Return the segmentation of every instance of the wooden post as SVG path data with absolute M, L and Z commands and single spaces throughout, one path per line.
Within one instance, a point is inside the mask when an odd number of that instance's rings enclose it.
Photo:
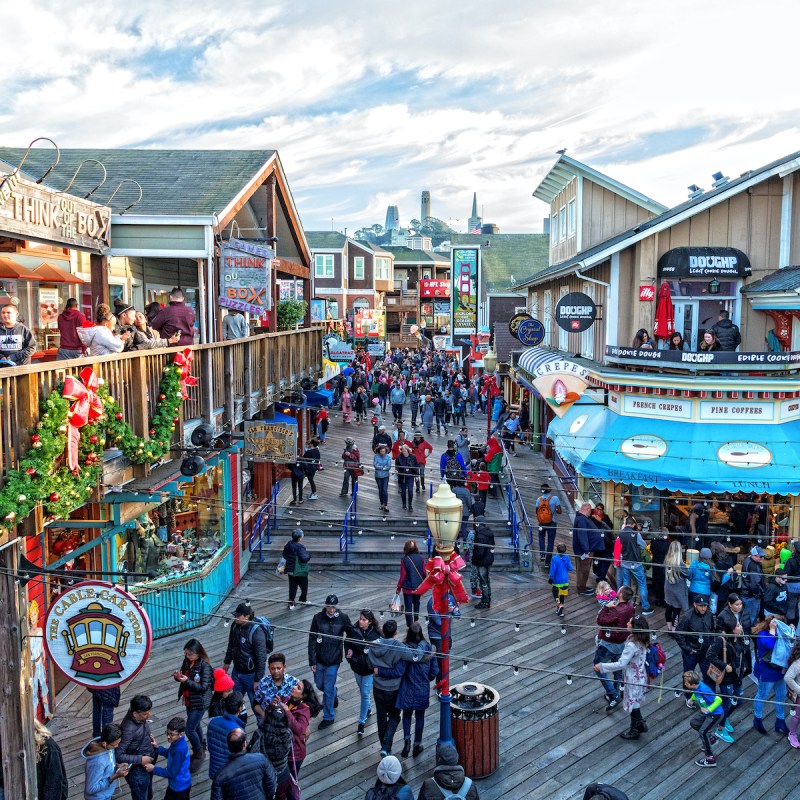
M 213 424 L 214 420 L 213 377 L 213 351 L 210 347 L 200 351 L 200 359 L 201 370 L 199 383 L 201 388 L 201 413 L 204 423 Z
M 19 555 L 23 540 L 17 540 L 0 551 L 0 662 L 3 666 L 3 680 L 0 689 L 0 739 L 2 743 L 2 766 L 6 797 L 21 800 L 34 800 L 38 797 L 35 754 L 31 670 L 26 603 L 23 589 L 15 584 Z
M 27 432 L 33 428 L 39 420 L 39 384 L 40 374 L 36 373 L 18 375 L 14 387 L 14 403 L 16 414 L 16 454 L 17 464 L 32 446 Z M 35 508 L 33 513 L 21 522 L 18 528 L 20 535 L 34 535 L 43 529 L 43 515 L 41 505 Z
M 252 344 L 249 340 L 245 340 L 244 347 L 244 392 L 245 396 L 243 416 L 247 420 L 252 419 L 253 415 L 253 392 L 254 388 L 253 383 L 252 358 L 253 359 Z M 262 392 L 266 390 L 265 386 L 259 387 Z
M 264 184 L 264 188 L 266 193 L 266 221 L 267 237 L 275 237 L 277 228 L 277 202 L 276 185 L 277 179 L 274 173 L 269 177 Z M 270 320 L 269 331 L 273 332 L 277 331 L 277 307 L 279 300 L 279 293 L 277 290 L 277 274 L 274 269 L 271 273 L 272 287 L 271 285 L 272 308 L 270 314 Z M 276 251 L 276 257 L 278 243 L 273 243 Z
M 223 364 L 225 388 L 224 399 L 224 408 L 222 430 L 227 430 L 232 434 L 236 427 L 236 410 L 234 384 L 234 346 L 230 345 L 223 348 Z
M 146 361 L 145 356 L 130 360 L 131 378 L 131 385 L 133 389 L 131 396 L 132 406 L 130 414 L 130 424 L 134 432 L 148 440 L 149 436 L 150 415 L 147 394 L 147 382 Z M 139 477 L 147 477 L 150 473 L 150 467 L 149 463 L 134 465 L 134 476 Z
M 106 256 L 94 254 L 90 254 L 90 261 L 91 288 L 93 312 L 99 303 L 108 303 L 109 299 L 108 264 L 108 260 Z

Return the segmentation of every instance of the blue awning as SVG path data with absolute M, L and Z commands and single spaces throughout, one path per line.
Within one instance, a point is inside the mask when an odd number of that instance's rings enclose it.
M 316 390 L 304 390 L 304 394 L 308 405 L 326 407 L 332 406 L 334 401 L 334 391 L 320 388 Z
M 620 416 L 608 408 L 585 399 L 567 411 L 565 415 L 552 421 L 547 433 L 558 453 L 583 476 L 652 488 L 690 493 L 759 492 L 800 495 L 800 420 L 779 425 L 691 422 Z
M 274 418 L 269 420 L 265 420 L 265 422 L 273 422 L 286 424 L 291 425 L 297 425 L 297 419 L 289 415 L 282 413 L 278 411 L 275 411 Z

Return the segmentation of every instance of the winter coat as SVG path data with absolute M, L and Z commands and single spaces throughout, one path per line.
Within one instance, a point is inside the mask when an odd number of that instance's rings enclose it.
M 86 321 L 86 317 L 76 308 L 65 309 L 65 310 L 58 315 L 57 326 L 60 334 L 59 349 L 68 350 L 82 350 L 82 345 L 78 336 L 77 331 Z
M 455 437 L 456 450 L 466 465 L 470 462 L 470 438 L 460 433 Z
M 110 782 L 110 778 L 116 771 L 116 765 L 115 750 L 102 747 L 99 738 L 91 740 L 81 751 L 81 755 L 85 760 L 85 771 L 84 800 L 110 800 L 113 796 L 118 787 L 117 781 Z
M 353 628 L 349 616 L 337 610 L 333 618 L 329 617 L 324 609 L 313 616 L 309 634 L 308 655 L 309 665 L 333 666 L 341 663 L 343 659 L 343 636 Z M 318 642 L 318 633 L 322 633 L 322 642 Z
M 590 518 L 578 512 L 575 516 L 573 524 L 573 551 L 576 556 L 580 556 L 589 553 L 598 552 L 604 549 L 603 538 L 601 532 Z
M 625 689 L 623 703 L 623 709 L 628 713 L 639 707 L 645 696 L 647 689 L 647 676 L 645 668 L 646 654 L 646 648 L 635 642 L 632 638 L 628 638 L 626 642 L 620 659 L 615 662 L 600 664 L 601 670 L 606 673 L 624 670 Z
M 681 616 L 676 629 L 673 635 L 682 652 L 688 654 L 698 654 L 704 658 L 712 642 L 712 634 L 715 630 L 715 620 L 708 610 L 701 616 L 693 606 Z M 699 642 L 701 637 L 703 641 Z
M 268 713 L 261 729 L 262 736 L 261 743 L 262 751 L 274 768 L 278 781 L 282 781 L 288 772 L 288 760 L 293 744 L 293 735 L 286 721 L 278 723 Z
M 495 544 L 494 536 L 490 528 L 485 524 L 482 523 L 477 525 L 475 536 L 473 542 L 473 548 L 471 562 L 474 566 L 490 567 L 494 561 L 494 553 L 491 551 Z
M 368 662 L 373 670 L 378 667 L 378 673 L 373 676 L 373 687 L 389 692 L 398 690 L 406 666 L 402 663 L 409 654 L 409 650 L 400 642 L 392 638 L 380 638 L 370 646 L 367 656 Z
M 370 643 L 377 641 L 380 637 L 379 631 L 372 624 L 364 631 L 356 624 L 346 634 L 345 653 L 352 652 L 350 656 L 345 655 L 348 663 L 355 674 L 363 676 L 372 675 L 373 669 L 368 660 L 368 652 Z
M 240 674 L 254 674 L 254 682 L 260 681 L 264 676 L 268 654 L 265 632 L 252 620 L 243 625 L 232 623 L 224 662 L 226 666 L 232 663 L 234 668 Z M 252 643 L 250 639 L 250 626 L 257 626 L 252 635 Z
M 177 331 L 182 335 L 177 344 L 183 347 L 194 344 L 194 332 L 195 314 L 192 308 L 181 302 L 170 302 L 168 306 L 164 308 L 150 321 L 150 325 L 160 333 L 163 338 L 168 339 Z
M 785 617 L 787 613 L 789 596 L 786 584 L 780 585 L 773 579 L 769 583 L 764 594 L 763 602 L 764 612 L 771 614 L 777 614 Z
M 725 351 L 735 351 L 742 341 L 739 328 L 729 319 L 721 319 L 712 326 L 712 330 L 716 335 L 720 345 L 720 350 Z
M 209 759 L 208 775 L 212 780 L 216 775 L 228 762 L 230 755 L 227 744 L 227 736 L 229 732 L 237 728 L 245 729 L 245 724 L 238 716 L 225 712 L 222 716 L 215 717 L 209 720 L 206 734 Z
M 629 602 L 625 603 L 621 602 L 615 605 L 609 604 L 600 609 L 597 618 L 597 624 L 601 627 L 598 636 L 599 644 L 609 643 L 622 644 L 628 639 L 627 623 L 632 619 L 635 610 L 633 604 Z
M 463 767 L 459 765 L 439 765 L 434 768 L 432 777 L 425 780 L 417 796 L 417 800 L 441 800 L 445 796 L 442 790 L 455 794 L 460 790 L 466 778 Z M 478 800 L 478 791 L 474 780 L 466 794 L 466 800 Z
M 154 766 L 153 774 L 168 779 L 168 786 L 175 791 L 182 791 L 191 787 L 192 783 L 189 767 L 189 748 L 187 739 L 183 736 L 171 742 L 169 747 L 162 746 L 158 747 L 158 754 L 166 758 L 166 767 Z
M 295 764 L 301 762 L 305 759 L 307 752 L 307 740 L 309 733 L 311 714 L 309 706 L 303 702 L 296 704 L 291 700 L 288 706 L 289 711 L 287 717 L 289 729 L 292 734 L 292 758 Z
M 784 681 L 789 691 L 795 694 L 800 701 L 800 681 L 797 680 L 800 678 L 800 658 L 790 664 L 784 676 Z
M 741 685 L 743 679 L 751 670 L 750 647 L 744 643 L 743 637 L 715 636 L 706 654 L 706 659 L 724 672 L 726 666 L 731 666 L 731 671 L 727 672 L 721 684 L 730 684 Z
M 459 452 L 451 451 L 445 451 L 440 458 L 440 476 L 443 480 L 446 475 L 448 463 L 448 459 L 455 458 L 460 474 L 460 478 L 463 480 L 466 474 L 466 465 L 464 459 Z
M 97 698 L 100 703 L 116 708 L 119 704 L 121 693 L 120 687 L 106 688 L 89 688 L 88 690 L 92 696 Z
M 30 330 L 22 322 L 18 322 L 10 328 L 0 325 L 0 358 L 7 359 L 13 362 L 17 366 L 30 364 L 32 355 L 36 348 L 36 342 Z
M 357 446 L 354 445 L 344 449 L 341 456 L 343 463 L 343 469 L 355 470 L 360 467 L 360 452 Z
M 435 418 L 434 413 L 433 401 L 420 404 L 421 419 L 423 426 L 429 429 L 432 427 Z
M 277 787 L 277 781 L 274 768 L 262 753 L 252 753 L 243 752 L 230 755 L 229 763 L 215 776 L 212 786 L 211 796 L 212 800 L 271 800 Z
M 427 458 L 433 450 L 432 445 L 423 438 L 421 439 L 414 438 L 412 442 L 412 453 L 416 459 L 419 466 L 425 466 Z
M 419 660 L 408 662 L 400 662 L 405 664 L 405 671 L 401 679 L 395 707 L 401 709 L 421 710 L 429 708 L 430 702 L 430 681 L 434 679 L 438 672 L 437 660 L 431 657 L 432 649 L 429 643 L 424 640 L 415 646 L 406 644 L 407 648 L 412 651 L 412 657 Z
M 758 635 L 756 641 L 757 656 L 753 674 L 761 682 L 775 682 L 783 679 L 783 670 L 766 664 L 765 660 L 772 656 L 774 650 L 777 643 L 777 636 L 772 634 L 767 630 L 762 630 Z
M 401 405 L 405 403 L 406 397 L 406 393 L 400 386 L 396 386 L 391 389 L 389 398 L 391 404 L 396 405 Z
M 763 570 L 761 565 L 748 556 L 743 563 L 741 573 L 741 588 L 739 592 L 740 597 L 745 598 L 761 598 L 764 593 L 765 587 L 765 579 L 763 575 Z
M 688 587 L 685 580 L 689 577 L 688 567 L 681 567 L 680 576 L 676 576 L 675 583 L 670 583 L 669 579 L 665 575 L 664 592 L 665 603 L 674 608 L 680 608 L 683 612 L 687 610 L 689 606 L 688 597 Z
M 418 465 L 416 460 L 412 454 L 406 456 L 399 454 L 395 462 L 397 474 L 399 479 L 407 479 L 414 478 L 417 474 Z
M 695 594 L 702 594 L 708 596 L 711 592 L 711 583 L 713 572 L 712 567 L 707 563 L 701 560 L 696 560 L 691 563 L 689 567 L 690 582 L 689 591 Z
M 729 627 L 732 631 L 736 627 L 737 623 L 741 624 L 745 636 L 751 635 L 751 628 L 754 621 L 750 619 L 744 607 L 737 617 L 727 604 L 717 616 L 716 627 L 717 631 L 722 631 Z
M 77 334 L 83 347 L 93 356 L 99 356 L 122 352 L 126 344 L 113 334 L 108 328 L 103 325 L 95 325 L 90 327 L 83 327 L 78 329 Z
M 391 475 L 392 459 L 388 453 L 382 455 L 376 453 L 373 459 L 373 465 L 375 478 L 387 478 Z
M 184 682 L 179 684 L 178 699 L 184 701 L 189 710 L 207 710 L 210 705 L 213 694 L 214 677 L 211 665 L 203 659 L 198 659 L 189 670 L 189 660 L 184 658 L 180 671 L 190 677 Z
M 291 540 L 283 547 L 282 556 L 286 561 L 285 570 L 285 575 L 293 575 L 297 562 L 304 564 L 308 563 L 311 557 L 302 542 Z
M 414 800 L 413 790 L 401 776 L 395 784 L 389 785 L 385 784 L 378 779 L 375 783 L 374 786 L 367 790 L 365 797 L 373 797 L 377 800 Z
M 417 588 L 421 585 L 425 578 L 425 561 L 423 557 L 420 553 L 416 552 L 405 556 L 401 559 L 400 576 L 396 589 L 398 592 L 402 590 L 404 594 L 413 594 Z
M 117 763 L 125 763 L 135 766 L 141 767 L 143 755 L 153 757 L 157 754 L 150 741 L 151 729 L 149 721 L 139 722 L 134 718 L 132 712 L 128 711 L 121 723 L 122 737 L 116 752 Z
M 573 570 L 572 564 L 570 558 L 565 554 L 557 554 L 553 556 L 550 567 L 549 578 L 553 585 L 563 585 L 568 584 L 569 578 L 569 572 Z
M 51 737 L 46 737 L 41 758 L 37 760 L 36 767 L 38 791 L 38 800 L 67 800 L 69 788 L 62 754 L 59 744 Z M 14 796 L 9 786 L 6 790 L 6 797 L 10 800 Z
M 442 637 L 442 619 L 443 615 L 437 612 L 434 606 L 434 598 L 430 597 L 427 604 L 428 630 L 428 639 L 441 641 Z M 461 618 L 461 612 L 452 594 L 448 594 L 448 606 L 450 618 Z M 452 634 L 452 627 L 451 632 L 447 639 L 450 639 Z

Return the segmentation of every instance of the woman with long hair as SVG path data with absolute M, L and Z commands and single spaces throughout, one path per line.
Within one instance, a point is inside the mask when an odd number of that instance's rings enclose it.
M 689 608 L 688 595 L 688 589 L 686 581 L 689 576 L 689 571 L 683 560 L 681 543 L 674 539 L 670 544 L 667 554 L 664 560 L 665 578 L 664 590 L 666 627 L 668 631 L 674 631 L 680 615 Z
M 622 654 L 617 662 L 594 664 L 594 671 L 608 673 L 623 669 L 625 686 L 624 691 L 623 707 L 630 715 L 630 729 L 619 735 L 625 739 L 638 739 L 642 733 L 646 733 L 648 729 L 641 713 L 641 705 L 647 690 L 647 675 L 645 665 L 647 653 L 651 639 L 651 635 L 647 619 L 640 614 L 629 621 L 627 626 L 630 634 L 626 641 Z
M 400 662 L 405 664 L 405 670 L 402 676 L 395 706 L 402 710 L 402 718 L 404 745 L 401 756 L 405 758 L 411 751 L 411 721 L 414 717 L 414 733 L 413 754 L 414 758 L 423 751 L 422 739 L 426 710 L 430 704 L 430 683 L 437 675 L 438 667 L 430 644 L 425 640 L 421 626 L 417 621 L 409 626 L 404 644 L 413 652 L 413 660 Z
M 425 578 L 425 562 L 414 540 L 407 540 L 404 546 L 404 554 L 401 560 L 400 574 L 396 589 L 398 593 L 402 591 L 404 602 L 406 623 L 408 628 L 419 619 L 420 601 L 420 595 L 415 594 L 417 588 L 421 585 Z
M 649 334 L 646 329 L 642 328 L 637 331 L 633 340 L 632 347 L 636 349 L 653 349 L 653 345 Z
M 288 757 L 289 779 L 279 786 L 276 795 L 276 800 L 300 800 L 300 792 L 298 782 L 300 769 L 307 753 L 307 743 L 311 718 L 318 716 L 322 707 L 313 684 L 304 678 L 293 686 L 287 703 L 276 700 L 277 704 L 285 711 L 289 729 L 292 735 L 292 746 Z
M 353 672 L 360 693 L 360 707 L 357 728 L 358 736 L 364 736 L 366 720 L 371 712 L 370 702 L 373 680 L 373 668 L 369 662 L 367 653 L 370 643 L 378 640 L 381 636 L 381 628 L 372 611 L 368 609 L 362 609 L 355 625 L 345 635 L 345 656 Z
M 192 749 L 190 764 L 190 773 L 198 772 L 205 757 L 205 750 L 203 730 L 201 720 L 211 704 L 214 688 L 214 676 L 209 657 L 199 640 L 191 638 L 184 647 L 184 658 L 180 669 L 173 672 L 173 679 L 181 684 L 178 696 L 183 702 L 187 710 L 186 735 Z
M 685 351 L 687 347 L 686 343 L 681 333 L 675 330 L 669 339 L 669 345 L 668 349 L 673 350 Z
M 797 680 L 800 676 L 800 641 L 797 641 L 794 646 L 790 655 L 788 669 L 784 677 L 784 681 L 787 689 L 789 698 L 793 704 L 794 708 L 794 713 L 790 718 L 788 739 L 793 748 L 800 748 L 800 742 L 797 737 L 797 729 L 800 722 L 800 681 Z
M 763 714 L 764 702 L 774 694 L 776 719 L 774 725 L 774 732 L 788 734 L 789 730 L 784 720 L 786 695 L 787 689 L 782 669 L 772 664 L 770 658 L 777 642 L 776 631 L 779 619 L 769 614 L 764 621 L 753 628 L 753 633 L 757 635 L 756 642 L 756 662 L 752 673 L 758 682 L 758 688 L 753 704 L 753 728 L 761 734 L 767 733 L 763 723 Z
M 343 390 L 341 400 L 342 422 L 349 425 L 352 421 L 353 408 L 352 401 L 352 395 L 349 388 L 345 387 Z
M 44 800 L 67 800 L 68 794 L 68 782 L 61 750 L 48 728 L 34 718 L 34 739 L 36 750 L 36 765 L 38 797 Z M 12 797 L 11 790 L 9 786 L 8 799 Z
M 704 330 L 698 349 L 702 352 L 710 352 L 720 350 L 721 348 L 719 340 L 713 330 Z

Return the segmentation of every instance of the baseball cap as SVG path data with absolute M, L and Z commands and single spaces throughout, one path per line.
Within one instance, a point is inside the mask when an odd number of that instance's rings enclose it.
M 709 601 L 708 597 L 705 595 L 699 594 L 694 597 L 693 603 L 703 605 L 708 605 Z
M 758 556 L 763 558 L 766 554 L 766 550 L 758 546 L 755 546 L 751 548 L 750 554 L 753 556 Z
M 326 597 L 324 605 L 329 606 L 337 607 L 339 602 L 338 596 L 334 594 L 330 594 Z
M 252 606 L 243 602 L 238 604 L 236 608 L 232 613 L 233 616 L 249 616 L 253 614 L 253 610 Z

